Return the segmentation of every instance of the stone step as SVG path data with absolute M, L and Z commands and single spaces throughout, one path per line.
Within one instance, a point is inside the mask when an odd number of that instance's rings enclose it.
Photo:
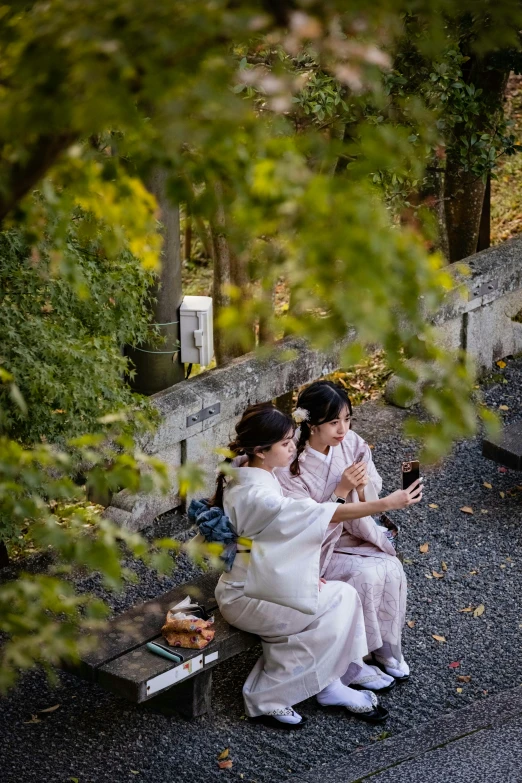
M 501 436 L 498 440 L 494 441 L 487 438 L 483 439 L 482 446 L 482 452 L 483 456 L 514 470 L 522 470 L 522 420 L 505 426 Z
M 519 783 L 522 779 L 520 760 L 522 745 L 522 688 L 518 687 L 481 700 L 461 709 L 448 713 L 405 732 L 344 755 L 339 753 L 328 763 L 286 778 L 287 783 L 363 783 L 420 783 L 445 781 L 473 783 Z

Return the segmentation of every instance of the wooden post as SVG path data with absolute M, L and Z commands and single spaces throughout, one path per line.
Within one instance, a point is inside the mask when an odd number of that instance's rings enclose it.
M 194 718 L 208 713 L 211 708 L 212 669 L 202 672 L 191 678 L 182 682 L 150 699 L 144 703 L 146 707 L 164 714 L 180 714 L 187 718 Z

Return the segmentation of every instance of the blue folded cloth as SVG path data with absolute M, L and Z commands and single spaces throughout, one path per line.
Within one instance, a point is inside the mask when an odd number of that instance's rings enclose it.
M 198 525 L 199 531 L 207 542 L 217 542 L 225 545 L 220 557 L 224 562 L 225 571 L 230 572 L 237 552 L 237 534 L 232 527 L 230 520 L 221 508 L 209 505 L 208 500 L 202 500 L 192 500 L 188 510 L 188 516 L 190 520 Z

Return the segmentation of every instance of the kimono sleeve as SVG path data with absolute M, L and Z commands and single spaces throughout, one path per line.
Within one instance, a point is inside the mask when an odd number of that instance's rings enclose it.
M 370 456 L 367 464 L 368 476 L 378 496 L 382 489 L 382 479 L 375 466 L 372 456 L 370 451 Z
M 305 614 L 315 615 L 319 604 L 320 558 L 322 541 L 337 506 L 335 503 L 317 503 L 309 498 L 301 500 L 285 497 L 264 496 L 260 494 L 256 499 L 257 515 L 265 509 L 267 518 L 272 517 L 262 531 L 258 533 L 253 542 L 244 590 L 245 595 L 295 609 Z

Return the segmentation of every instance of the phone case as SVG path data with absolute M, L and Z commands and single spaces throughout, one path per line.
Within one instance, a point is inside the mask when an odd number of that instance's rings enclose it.
M 184 657 L 176 651 L 172 650 L 172 648 L 167 649 L 164 645 L 158 642 L 149 642 L 146 646 L 149 651 L 155 654 L 177 663 L 183 663 Z
M 402 488 L 406 489 L 420 477 L 420 465 L 419 461 L 415 460 L 411 460 L 409 461 L 404 461 L 402 464 Z

